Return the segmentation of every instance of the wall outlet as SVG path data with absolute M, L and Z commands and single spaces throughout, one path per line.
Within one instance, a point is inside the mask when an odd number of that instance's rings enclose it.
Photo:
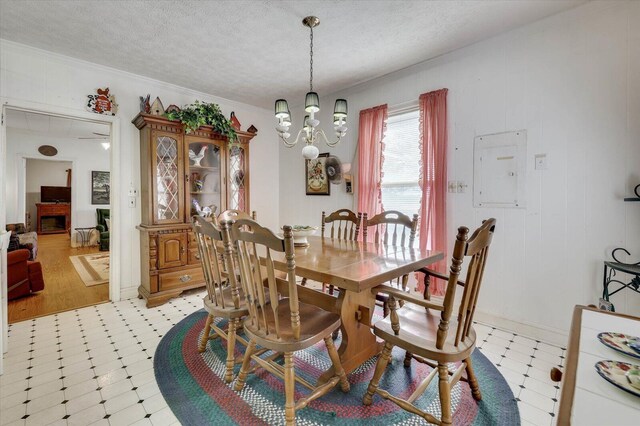
M 134 188 L 130 188 L 128 192 L 128 195 L 131 197 L 136 197 L 138 194 L 137 190 Z
M 134 196 L 130 196 L 129 198 L 129 202 L 128 204 L 130 208 L 135 208 L 136 206 L 136 197 Z

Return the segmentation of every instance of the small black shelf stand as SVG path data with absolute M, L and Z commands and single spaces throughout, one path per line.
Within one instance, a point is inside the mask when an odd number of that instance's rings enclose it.
M 610 301 L 610 296 L 611 296 L 626 288 L 640 294 L 640 262 L 631 264 L 619 261 L 616 257 L 616 252 L 623 251 L 629 255 L 631 254 L 625 248 L 617 248 L 612 251 L 613 262 L 609 261 L 604 261 L 603 295 L 603 299 L 610 303 L 611 310 L 615 312 L 615 307 Z M 616 272 L 622 272 L 631 275 L 632 277 L 630 281 L 626 283 L 617 278 L 616 277 Z M 613 283 L 614 287 L 610 287 Z
M 626 288 L 640 294 L 640 262 L 634 263 L 625 263 L 616 258 L 617 251 L 623 251 L 629 256 L 632 254 L 624 248 L 619 247 L 612 251 L 612 257 L 614 261 L 604 261 L 603 294 L 602 298 L 606 303 L 606 308 L 610 308 L 610 310 L 615 311 L 615 307 L 609 300 L 611 296 Z M 624 198 L 624 202 L 640 202 L 640 184 L 634 188 L 635 197 Z M 616 272 L 621 272 L 632 276 L 631 280 L 627 283 L 616 278 Z M 615 285 L 610 289 L 611 284 Z
M 640 184 L 634 188 L 635 197 L 630 197 L 624 198 L 624 201 L 627 202 L 640 202 Z

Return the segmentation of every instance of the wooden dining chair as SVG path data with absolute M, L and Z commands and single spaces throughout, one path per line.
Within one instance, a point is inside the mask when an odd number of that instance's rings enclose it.
M 220 264 L 220 258 L 224 259 L 225 253 L 219 249 L 224 246 L 223 235 L 220 229 L 213 223 L 200 216 L 194 216 L 192 224 L 198 247 L 198 252 L 203 269 L 207 293 L 203 299 L 204 307 L 208 314 L 205 324 L 204 331 L 198 347 L 199 352 L 204 352 L 208 341 L 220 337 L 227 340 L 227 351 L 226 366 L 224 378 L 225 382 L 230 383 L 233 378 L 233 368 L 236 363 L 234 354 L 236 339 L 246 346 L 248 342 L 237 334 L 240 319 L 249 313 L 245 302 L 243 293 L 238 284 L 233 280 L 228 280 Z M 226 331 L 219 327 L 214 322 L 215 318 L 222 318 L 228 320 L 228 326 Z
M 321 236 L 325 238 L 325 231 L 328 227 L 328 237 L 333 239 L 353 241 L 357 241 L 359 234 L 362 217 L 361 213 L 356 213 L 348 209 L 340 209 L 331 213 L 327 216 L 325 211 L 322 211 L 321 226 Z M 322 291 L 331 294 L 334 292 L 334 285 L 330 284 L 322 283 Z M 302 286 L 306 284 L 306 279 L 303 278 Z
M 378 359 L 375 371 L 362 402 L 366 405 L 372 404 L 372 396 L 377 393 L 408 411 L 420 416 L 430 423 L 441 425 L 452 425 L 451 400 L 451 389 L 461 379 L 469 383 L 474 399 L 481 400 L 481 392 L 472 366 L 471 355 L 475 348 L 476 334 L 473 325 L 473 318 L 485 268 L 490 244 L 494 233 L 496 219 L 488 219 L 468 238 L 469 228 L 460 227 L 455 242 L 445 296 L 441 305 L 390 287 L 380 286 L 374 290 L 385 291 L 389 296 L 390 316 L 374 324 L 374 334 L 385 341 L 383 349 Z M 394 346 L 398 346 L 413 354 L 415 359 L 434 368 L 406 400 L 378 388 L 380 379 L 388 363 Z M 438 376 L 438 387 L 441 410 L 440 420 L 412 404 L 427 388 L 436 375 Z M 464 259 L 469 258 L 466 279 L 463 285 L 464 289 L 457 311 L 457 315 L 453 317 L 456 290 L 460 283 L 458 279 Z M 447 364 L 461 362 L 454 371 L 450 371 Z M 405 300 L 404 306 L 398 309 L 395 299 Z M 466 378 L 462 376 L 466 371 Z
M 398 211 L 389 210 L 368 218 L 366 212 L 363 216 L 363 241 L 387 246 L 412 247 L 415 240 L 418 223 L 418 215 L 414 214 L 412 218 Z M 404 275 L 386 284 L 407 292 L 408 275 Z M 376 302 L 383 307 L 383 316 L 387 316 L 389 312 L 388 297 L 385 293 L 380 293 L 376 295 Z
M 299 301 L 295 276 L 295 259 L 292 228 L 288 226 L 283 227 L 284 237 L 279 237 L 253 220 L 240 219 L 234 222 L 221 222 L 222 231 L 229 234 L 225 247 L 227 254 L 236 249 L 240 281 L 246 297 L 249 314 L 244 323 L 244 331 L 250 340 L 234 388 L 238 392 L 244 388 L 252 360 L 271 373 L 284 380 L 285 394 L 285 420 L 287 425 L 295 425 L 295 412 L 305 407 L 313 400 L 329 392 L 338 382 L 346 393 L 350 388 L 331 335 L 341 324 L 339 315 Z M 336 374 L 326 382 L 315 386 L 295 374 L 293 356 L 295 352 L 308 348 L 323 339 Z M 285 253 L 287 265 L 286 279 L 280 279 L 276 277 L 272 253 Z M 296 402 L 294 396 L 296 381 L 309 389 L 310 393 Z M 264 349 L 275 352 L 273 356 L 258 356 L 257 345 Z M 233 256 L 227 255 L 228 270 L 234 270 Z M 280 352 L 284 357 L 284 367 L 274 361 Z M 231 276 L 232 283 L 237 277 Z
M 340 209 L 331 213 L 327 216 L 324 210 L 322 213 L 321 228 L 321 235 L 325 238 L 325 229 L 329 227 L 329 237 L 344 240 L 356 241 L 358 239 L 362 217 L 361 213 L 356 213 L 348 209 Z

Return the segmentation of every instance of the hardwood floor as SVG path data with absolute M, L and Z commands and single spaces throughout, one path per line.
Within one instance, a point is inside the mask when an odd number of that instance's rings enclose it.
M 8 302 L 8 316 L 9 324 L 41 316 L 105 302 L 109 300 L 109 283 L 87 287 L 80 278 L 70 260 L 69 256 L 99 252 L 98 247 L 70 248 L 70 237 L 66 234 L 59 234 L 55 235 L 38 235 L 38 260 L 42 265 L 45 284 L 44 291 Z

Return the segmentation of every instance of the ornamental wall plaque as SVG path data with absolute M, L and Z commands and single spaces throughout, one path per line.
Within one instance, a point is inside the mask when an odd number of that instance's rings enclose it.
M 118 105 L 116 104 L 114 95 L 109 94 L 109 87 L 102 89 L 98 88 L 96 94 L 87 95 L 88 99 L 86 107 L 88 111 L 100 114 L 107 115 L 115 115 L 117 111 Z

